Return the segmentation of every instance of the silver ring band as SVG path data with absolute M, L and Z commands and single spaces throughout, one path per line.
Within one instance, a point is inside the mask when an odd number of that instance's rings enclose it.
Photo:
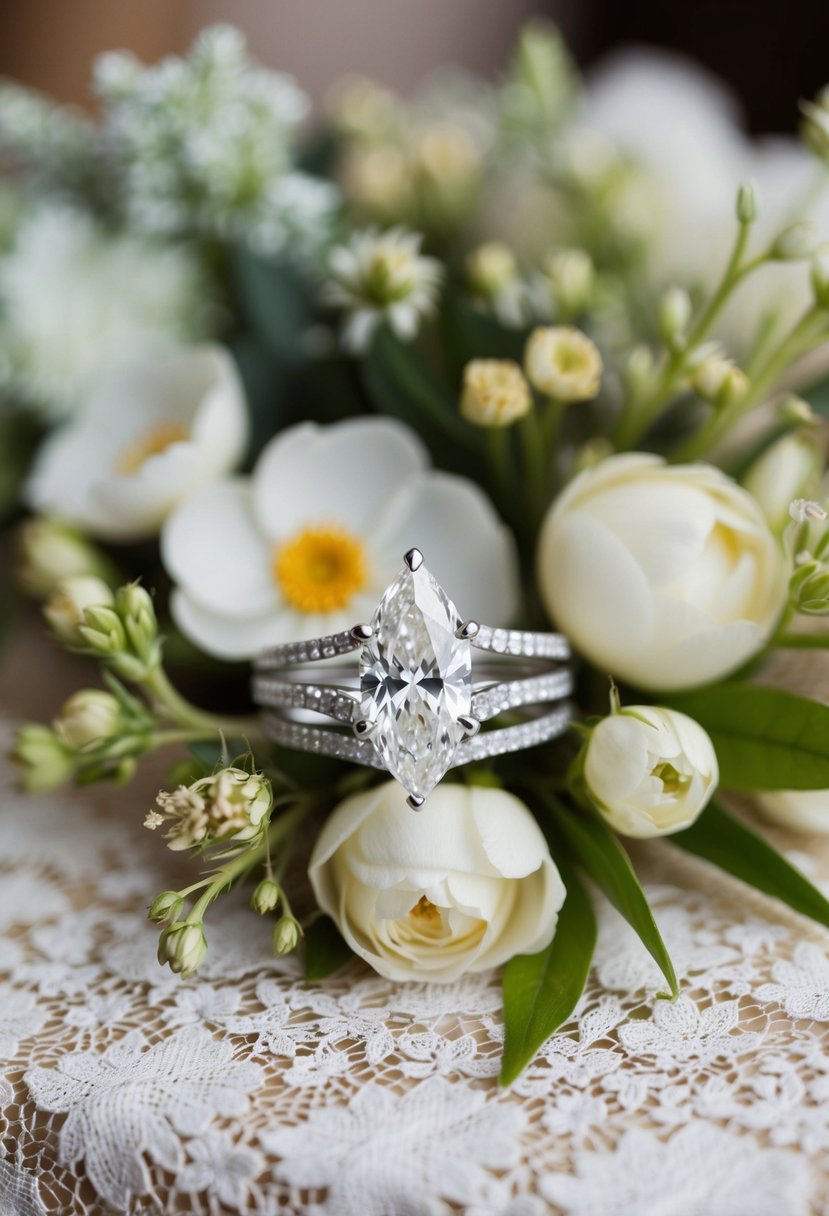
M 495 628 L 464 620 L 423 563 L 422 555 L 414 548 L 405 555 L 403 572 L 386 591 L 371 623 L 312 639 L 281 644 L 256 660 L 252 688 L 254 699 L 264 709 L 263 726 L 267 736 L 280 745 L 368 765 L 389 772 L 407 789 L 409 804 L 417 809 L 448 768 L 542 744 L 566 732 L 573 712 L 565 700 L 573 691 L 569 643 L 559 634 Z M 510 719 L 483 732 L 480 726 L 508 713 Z M 359 661 L 352 666 L 336 661 L 359 650 Z M 473 651 L 484 660 L 473 664 Z

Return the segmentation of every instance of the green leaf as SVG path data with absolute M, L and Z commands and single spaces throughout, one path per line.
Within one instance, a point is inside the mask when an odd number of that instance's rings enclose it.
M 575 859 L 585 870 L 634 930 L 661 970 L 669 986 L 672 997 L 676 997 L 680 990 L 673 965 L 656 923 L 648 901 L 637 879 L 629 858 L 615 835 L 594 812 L 586 810 L 574 813 L 559 807 L 555 810 L 555 821 Z
M 829 707 L 782 690 L 735 682 L 718 685 L 669 699 L 670 704 L 696 720 L 710 735 L 718 757 L 721 787 L 742 790 L 791 789 L 820 789 L 829 787 Z
M 304 933 L 306 978 L 313 982 L 321 980 L 340 969 L 355 956 L 340 934 L 334 922 L 330 917 L 323 915 L 314 920 Z
M 444 294 L 439 318 L 444 356 L 451 374 L 460 382 L 464 366 L 470 360 L 477 357 L 511 359 L 521 362 L 529 330 L 525 328 L 518 329 L 505 327 L 492 315 L 479 309 L 469 300 L 455 291 L 448 289 Z
M 774 847 L 715 802 L 711 802 L 691 827 L 668 838 L 670 843 L 706 860 L 758 890 L 780 900 L 794 910 L 829 928 L 829 902 L 808 879 L 780 855 Z
M 460 417 L 456 395 L 435 376 L 422 356 L 415 348 L 400 341 L 386 325 L 379 329 L 363 362 L 363 374 L 368 394 L 378 412 L 399 418 L 414 428 L 429 447 L 437 463 L 443 467 L 452 467 L 458 471 L 474 473 L 479 467 L 483 449 L 480 428 L 475 428 Z
M 227 250 L 231 289 L 239 312 L 247 326 L 286 366 L 301 363 L 307 360 L 307 348 L 302 339 L 313 318 L 314 308 L 314 294 L 298 270 L 287 262 L 258 256 L 243 246 L 235 246 Z
M 505 1039 L 500 1078 L 501 1085 L 509 1085 L 518 1077 L 543 1044 L 571 1014 L 581 995 L 589 972 L 596 940 L 596 920 L 590 900 L 574 869 L 559 855 L 556 860 L 567 892 L 558 920 L 555 937 L 547 949 L 533 955 L 516 956 L 506 966 L 503 976 Z

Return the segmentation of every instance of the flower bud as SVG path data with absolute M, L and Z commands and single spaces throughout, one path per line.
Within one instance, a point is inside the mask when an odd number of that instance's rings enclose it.
M 547 263 L 546 270 L 558 316 L 567 319 L 577 316 L 585 311 L 589 304 L 593 292 L 595 280 L 594 266 L 589 254 L 579 248 L 559 252 L 553 255 Z
M 503 242 L 493 241 L 484 244 L 471 251 L 466 260 L 467 279 L 473 292 L 486 299 L 494 299 L 503 288 L 515 283 L 518 278 L 518 265 L 513 251 Z
M 124 727 L 122 708 L 116 697 L 107 691 L 96 689 L 85 689 L 74 694 L 65 704 L 53 723 L 55 734 L 69 749 L 78 750 L 118 735 Z
M 756 219 L 758 211 L 757 202 L 757 190 L 755 181 L 748 181 L 740 185 L 737 193 L 736 212 L 739 223 L 743 225 L 752 223 Z
M 770 251 L 772 258 L 783 261 L 791 261 L 804 260 L 813 256 L 819 247 L 819 233 L 816 225 L 810 221 L 801 221 L 787 227 L 775 238 Z
M 339 177 L 345 196 L 357 207 L 372 217 L 388 222 L 393 221 L 406 214 L 411 201 L 412 182 L 408 164 L 402 151 L 392 144 L 367 146 L 359 145 L 348 149 L 342 160 Z
M 83 621 L 78 627 L 78 634 L 81 642 L 87 650 L 102 657 L 112 657 L 125 650 L 127 641 L 121 618 L 114 608 L 101 605 L 92 605 L 85 610 Z
M 655 369 L 653 354 L 648 346 L 641 344 L 634 347 L 629 356 L 624 371 L 624 380 L 628 393 L 634 396 L 646 394 L 653 382 Z
M 763 451 L 751 465 L 743 480 L 743 485 L 759 503 L 773 531 L 781 534 L 790 519 L 789 508 L 793 499 L 810 497 L 817 488 L 823 469 L 823 460 L 819 442 L 809 433 L 797 432 L 782 437 Z
M 785 424 L 803 426 L 814 426 L 820 421 L 808 402 L 793 394 L 789 394 L 780 404 L 777 411 L 778 419 Z
M 161 893 L 155 898 L 148 910 L 148 919 L 162 923 L 175 921 L 180 914 L 184 902 L 182 897 L 178 892 L 170 890 Z
M 668 289 L 663 296 L 659 306 L 658 320 L 659 330 L 663 339 L 670 348 L 674 349 L 682 346 L 684 342 L 685 332 L 691 317 L 692 309 L 690 297 L 684 289 L 675 286 Z
M 698 395 L 718 408 L 727 408 L 742 401 L 748 393 L 750 382 L 744 372 L 727 359 L 714 356 L 704 361 L 696 370 L 692 378 L 692 384 Z
M 152 598 L 145 588 L 135 582 L 121 587 L 116 594 L 116 609 L 121 619 L 128 644 L 131 658 L 135 658 L 143 667 L 141 675 L 136 676 L 125 671 L 124 674 L 134 679 L 144 678 L 148 672 L 159 664 L 161 656 L 157 620 Z
M 524 369 L 528 380 L 539 392 L 564 403 L 590 400 L 599 393 L 603 369 L 602 358 L 596 346 L 586 334 L 571 326 L 537 328 L 529 337 L 524 356 Z
M 157 956 L 160 964 L 168 964 L 171 970 L 185 978 L 194 972 L 202 962 L 207 952 L 207 944 L 202 923 L 175 922 L 163 931 L 160 937 Z
M 816 560 L 806 560 L 795 571 L 790 582 L 790 601 L 798 612 L 808 615 L 826 615 L 829 611 L 829 567 Z
M 22 785 L 28 792 L 39 792 L 54 789 L 67 780 L 74 771 L 73 758 L 53 731 L 39 724 L 28 724 L 18 729 L 11 760 L 22 770 Z
M 57 638 L 69 647 L 82 648 L 85 640 L 80 631 L 84 627 L 86 612 L 91 608 L 109 606 L 114 603 L 114 598 L 108 586 L 99 578 L 92 576 L 75 576 L 62 581 L 44 607 L 44 615 Z
M 829 163 L 829 88 L 825 88 L 818 96 L 815 102 L 801 101 L 800 106 L 802 117 L 800 132 L 803 141 L 809 150 L 819 158 Z
M 280 895 L 280 889 L 278 885 L 273 879 L 265 878 L 256 887 L 251 897 L 251 907 L 262 916 L 276 908 Z
M 811 268 L 811 284 L 817 306 L 822 309 L 829 309 L 829 252 L 822 251 L 813 258 Z
M 274 928 L 272 938 L 274 953 L 278 956 L 286 955 L 295 949 L 302 934 L 301 927 L 294 917 L 286 914 L 278 920 Z
M 395 126 L 399 113 L 399 103 L 393 94 L 386 88 L 363 76 L 349 76 L 336 83 L 327 99 L 326 108 L 338 130 L 346 135 L 363 139 L 374 139 L 387 133 Z
M 47 518 L 31 518 L 22 524 L 18 532 L 16 574 L 18 584 L 25 593 L 37 598 L 46 598 L 53 594 L 60 583 L 66 579 L 85 575 L 103 579 L 109 573 L 106 561 L 82 535 L 74 529 Z
M 467 363 L 464 372 L 460 408 L 461 416 L 475 425 L 485 427 L 506 427 L 528 414 L 533 407 L 530 389 L 519 365 L 511 360 L 477 359 Z
M 688 827 L 702 811 L 716 788 L 719 777 L 717 759 L 710 737 L 696 721 L 677 711 L 650 705 L 628 707 L 602 720 L 592 732 L 585 756 L 584 773 L 586 784 L 600 812 L 613 829 L 625 835 L 643 838 L 673 833 Z

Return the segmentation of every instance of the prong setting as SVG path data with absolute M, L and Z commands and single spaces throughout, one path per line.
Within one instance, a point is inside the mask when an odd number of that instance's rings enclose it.
M 458 639 L 471 640 L 476 637 L 480 630 L 480 624 L 474 620 L 467 620 L 456 630 L 455 635 Z
M 375 723 L 366 718 L 358 718 L 353 722 L 352 727 L 354 733 L 357 738 L 365 738 L 369 737 L 375 728 Z
M 458 718 L 458 722 L 464 731 L 466 739 L 474 738 L 479 732 L 481 728 L 481 722 L 476 718 L 470 715 L 463 715 Z
M 412 548 L 404 554 L 404 561 L 409 570 L 413 572 L 417 571 L 423 563 L 424 559 L 420 550 L 416 548 Z
M 415 794 L 409 794 L 406 799 L 407 805 L 413 810 L 417 811 L 421 809 L 425 802 L 424 798 Z
M 351 634 L 355 641 L 362 642 L 368 641 L 373 637 L 374 631 L 372 626 L 367 623 L 358 623 L 352 627 Z

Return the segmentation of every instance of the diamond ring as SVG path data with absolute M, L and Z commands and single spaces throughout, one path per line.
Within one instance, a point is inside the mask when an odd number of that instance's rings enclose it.
M 409 805 L 417 810 L 450 767 L 541 744 L 566 732 L 572 712 L 566 699 L 572 690 L 569 643 L 560 635 L 489 627 L 463 618 L 425 565 L 419 549 L 406 552 L 402 573 L 389 585 L 371 621 L 333 635 L 275 646 L 256 660 L 253 688 L 254 699 L 263 708 L 266 735 L 281 745 L 386 769 L 406 789 Z M 509 712 L 517 721 L 483 730 L 481 725 Z M 343 666 L 342 656 L 360 650 L 358 664 Z M 307 667 L 320 662 L 319 675 Z

